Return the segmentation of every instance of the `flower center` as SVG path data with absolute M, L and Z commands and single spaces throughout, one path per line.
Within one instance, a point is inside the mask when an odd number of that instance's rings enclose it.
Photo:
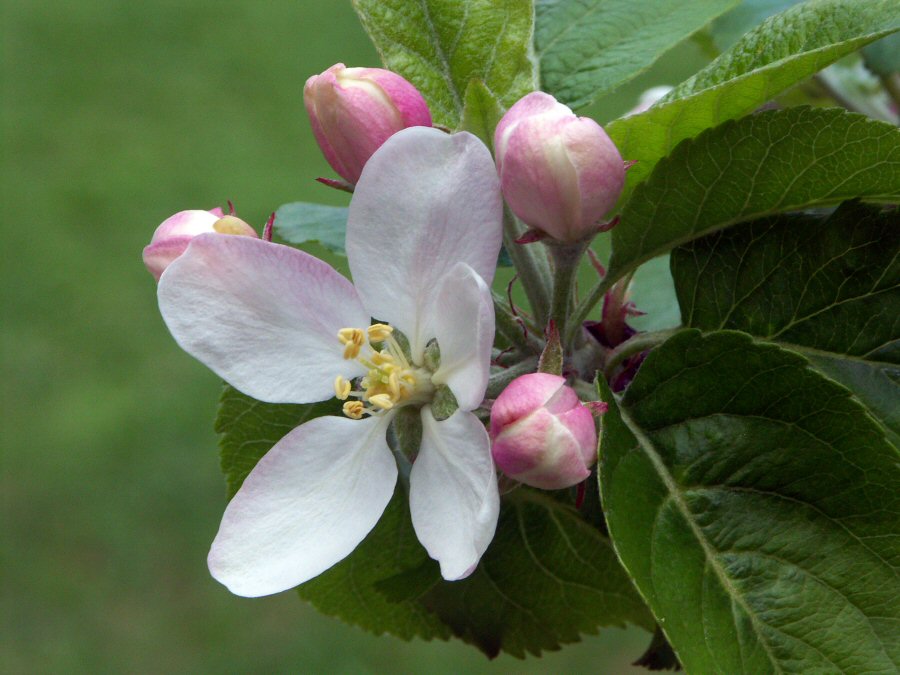
M 337 336 L 344 349 L 344 359 L 357 361 L 367 369 L 367 373 L 358 379 L 356 388 L 343 376 L 337 376 L 334 383 L 335 394 L 338 399 L 346 401 L 343 406 L 343 413 L 353 419 L 359 419 L 364 415 L 376 415 L 400 406 L 428 402 L 434 393 L 430 370 L 410 364 L 397 340 L 393 336 L 393 328 L 386 324 L 374 324 L 366 329 L 356 328 L 342 328 Z M 380 345 L 380 349 L 375 349 L 374 345 Z

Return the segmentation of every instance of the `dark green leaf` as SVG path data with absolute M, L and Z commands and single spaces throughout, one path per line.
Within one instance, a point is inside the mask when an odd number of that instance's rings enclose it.
M 620 404 L 602 383 L 602 397 L 611 405 L 603 420 L 601 448 L 601 490 L 610 533 L 618 552 L 688 672 L 707 673 L 896 672 L 900 662 L 900 465 L 897 451 L 886 443 L 880 429 L 844 388 L 811 369 L 803 357 L 732 331 L 704 335 L 687 329 L 650 353 Z
M 230 495 L 234 495 L 257 462 L 277 441 L 294 428 L 305 422 L 320 416 L 332 414 L 341 415 L 340 402 L 336 399 L 314 404 L 271 404 L 258 401 L 225 384 L 222 394 L 215 424 L 215 431 L 220 434 L 219 444 L 221 456 L 221 468 L 226 477 Z
M 609 276 L 617 278 L 641 263 L 704 234 L 760 216 L 822 204 L 832 204 L 859 196 L 885 200 L 900 193 L 900 132 L 896 127 L 837 109 L 814 109 L 804 107 L 764 112 L 724 124 L 680 145 L 669 157 L 659 163 L 650 178 L 638 188 L 622 211 L 620 224 L 613 230 Z
M 529 55 L 533 30 L 533 9 L 530 0 L 421 0 L 415 3 L 404 0 L 354 0 L 353 4 L 365 28 L 379 52 L 386 67 L 406 77 L 420 90 L 428 102 L 435 122 L 456 129 L 462 115 L 465 93 L 471 79 L 481 80 L 492 94 L 504 107 L 508 107 L 522 96 L 537 87 L 535 69 Z
M 871 42 L 900 28 L 900 14 L 896 8 L 896 0 L 809 0 L 771 18 L 745 36 L 727 52 L 668 95 L 664 101 L 644 113 L 621 119 L 608 125 L 607 130 L 625 159 L 639 161 L 627 174 L 626 195 L 648 176 L 658 161 L 670 153 L 678 143 L 722 122 L 751 112 L 781 92 L 811 76 L 829 64 Z
M 741 225 L 696 241 L 673 252 L 672 268 L 685 325 L 707 330 L 738 329 L 768 340 L 774 340 L 809 357 L 813 365 L 851 389 L 891 434 L 893 442 L 900 447 L 900 212 L 850 202 L 826 218 L 809 215 L 784 215 Z
M 437 584 L 423 599 L 453 630 L 455 634 L 493 657 L 502 651 L 521 657 L 528 653 L 537 654 L 579 640 L 582 633 L 594 633 L 599 626 L 623 625 L 628 621 L 652 631 L 653 620 L 617 560 L 608 540 L 589 524 L 573 509 L 527 488 L 520 488 L 505 497 L 497 534 L 475 573 L 464 581 Z
M 295 244 L 303 244 L 311 242 L 318 242 L 333 252 L 345 255 L 345 240 L 348 209 L 344 207 L 338 207 L 306 202 L 296 202 L 283 205 L 277 209 L 274 225 L 275 232 L 288 243 Z
M 737 0 L 650 0 L 639 3 L 628 0 L 536 0 L 535 50 L 540 64 L 541 87 L 572 107 L 581 107 L 645 71 L 664 53 L 700 29 L 713 19 L 737 4 Z

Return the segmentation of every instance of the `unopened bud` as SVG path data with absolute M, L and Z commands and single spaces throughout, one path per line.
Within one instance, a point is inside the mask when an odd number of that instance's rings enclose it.
M 543 373 L 534 373 L 521 376 L 512 381 L 494 402 L 491 412 L 490 434 L 492 439 L 492 455 L 498 467 L 508 476 L 522 483 L 544 489 L 561 489 L 575 485 L 589 476 L 591 467 L 597 459 L 597 436 L 594 418 L 590 409 L 582 404 L 574 390 L 566 385 L 564 377 Z
M 402 77 L 388 70 L 373 68 L 347 68 L 340 62 L 320 75 L 309 77 L 304 88 L 304 101 L 315 137 L 327 161 L 338 174 L 353 185 L 357 182 L 364 166 L 373 153 L 394 133 L 410 126 L 432 126 L 431 115 L 424 98 L 414 86 Z
M 184 252 L 192 239 L 201 234 L 214 232 L 257 237 L 257 233 L 247 223 L 233 215 L 223 215 L 222 210 L 217 208 L 210 211 L 198 210 L 188 210 L 179 212 L 162 222 L 155 231 L 149 245 L 143 249 L 143 263 L 158 282 L 167 266 Z
M 587 117 L 578 117 L 567 107 L 546 93 L 534 92 L 522 98 L 508 110 L 496 128 L 494 144 L 503 195 L 513 212 L 527 225 L 545 232 L 554 239 L 564 242 L 574 242 L 596 232 L 598 222 L 615 204 L 624 184 L 625 173 L 623 160 L 614 144 L 599 124 Z

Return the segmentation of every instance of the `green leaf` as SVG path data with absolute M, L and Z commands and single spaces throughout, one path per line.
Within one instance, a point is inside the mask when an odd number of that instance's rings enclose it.
M 347 207 L 338 207 L 306 202 L 295 202 L 282 205 L 276 211 L 274 225 L 275 232 L 285 241 L 292 244 L 302 244 L 317 241 L 333 252 L 345 255 L 346 224 L 348 211 Z
M 669 270 L 669 255 L 664 255 L 649 261 L 638 268 L 630 286 L 630 299 L 634 302 L 637 309 L 645 313 L 641 316 L 630 317 L 627 324 L 640 331 L 654 331 L 667 329 L 681 325 L 680 313 L 672 276 Z
M 460 128 L 468 131 L 479 137 L 492 152 L 494 131 L 502 115 L 502 109 L 498 101 L 481 80 L 471 80 L 465 92 L 464 105 Z
M 768 17 L 798 3 L 801 0 L 743 0 L 738 7 L 714 21 L 710 29 L 716 47 L 720 50 L 724 50 L 730 47 L 749 30 L 755 27 Z
M 727 52 L 672 92 L 658 105 L 643 113 L 615 121 L 606 128 L 625 159 L 639 161 L 628 173 L 625 196 L 650 174 L 656 163 L 668 154 L 681 140 L 694 137 L 706 129 L 751 112 L 781 92 L 809 77 L 838 59 L 900 28 L 900 14 L 896 10 L 896 0 L 809 0 L 769 19 L 745 36 Z
M 847 390 L 809 368 L 803 357 L 732 331 L 709 334 L 686 329 L 649 354 L 620 404 L 602 383 L 601 394 L 611 409 L 604 415 L 601 445 L 601 493 L 615 549 L 637 584 L 688 673 L 895 672 L 900 664 L 900 465 L 897 452 L 886 443 L 879 429 Z
M 536 88 L 535 68 L 529 55 L 533 31 L 533 9 L 530 0 L 421 0 L 415 3 L 404 0 L 353 0 L 355 9 L 387 68 L 397 72 L 414 84 L 427 100 L 435 123 L 456 128 L 462 115 L 465 91 L 472 79 L 481 80 L 492 94 L 504 107 L 508 107 L 522 96 Z
M 273 404 L 257 401 L 226 384 L 221 396 L 214 429 L 220 436 L 219 442 L 222 470 L 226 477 L 230 496 L 234 495 L 260 458 L 282 437 L 300 424 L 320 416 L 332 414 L 341 415 L 340 402 L 336 399 L 314 404 Z
M 541 87 L 574 108 L 581 107 L 645 71 L 664 53 L 737 4 L 737 0 L 649 0 L 639 3 L 628 0 L 536 0 L 535 50 L 540 64 Z
M 637 189 L 622 211 L 620 224 L 613 229 L 609 276 L 616 279 L 641 263 L 704 234 L 768 214 L 838 202 L 859 196 L 877 199 L 896 197 L 900 191 L 900 132 L 896 127 L 837 109 L 815 109 L 802 107 L 764 112 L 724 124 L 680 145 L 669 157 L 659 163 L 650 178 Z
M 535 491 L 520 488 L 505 496 L 496 536 L 475 573 L 463 581 L 442 583 L 434 587 L 422 600 L 452 628 L 456 635 L 473 644 L 492 657 L 503 651 L 521 658 L 527 653 L 538 655 L 544 650 L 556 650 L 563 644 L 578 641 L 582 633 L 594 633 L 599 626 L 622 626 L 628 621 L 652 631 L 654 622 L 618 561 L 607 539 L 581 518 L 577 511 Z
M 693 242 L 672 252 L 672 270 L 685 325 L 707 330 L 738 329 L 781 344 L 808 357 L 816 368 L 848 387 L 884 426 L 894 444 L 900 446 L 900 255 L 900 213 L 851 202 L 843 205 L 827 219 L 810 215 L 784 215 L 744 224 Z

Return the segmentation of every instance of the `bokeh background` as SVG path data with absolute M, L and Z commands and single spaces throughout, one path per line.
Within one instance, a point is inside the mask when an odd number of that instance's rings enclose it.
M 314 183 L 315 176 L 332 174 L 316 148 L 301 104 L 304 79 L 341 60 L 351 66 L 379 64 L 348 2 L 219 0 L 4 0 L 2 6 L 2 355 L 2 613 L 0 671 L 11 673 L 201 673 L 205 672 L 446 673 L 633 672 L 627 664 L 641 654 L 650 637 L 640 631 L 612 629 L 539 659 L 520 661 L 504 655 L 491 662 L 463 643 L 406 643 L 389 636 L 377 637 L 317 613 L 291 593 L 255 600 L 234 597 L 209 577 L 204 559 L 227 499 L 212 426 L 220 387 L 219 380 L 175 346 L 157 313 L 154 282 L 139 257 L 155 226 L 178 209 L 214 207 L 232 198 L 242 217 L 257 226 L 281 203 L 297 200 L 343 203 L 342 196 Z M 664 58 L 658 67 L 590 110 L 602 122 L 630 109 L 642 89 L 658 83 L 675 83 L 704 63 L 700 49 L 690 43 Z

